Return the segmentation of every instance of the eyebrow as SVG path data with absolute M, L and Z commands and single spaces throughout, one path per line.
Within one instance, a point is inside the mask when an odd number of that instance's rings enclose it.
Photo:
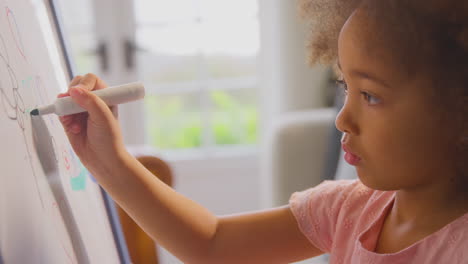
M 386 88 L 390 88 L 390 85 L 389 85 L 383 80 L 375 76 L 364 71 L 353 69 L 352 71 L 351 69 L 351 74 L 363 79 L 367 79 L 371 81 L 375 82 Z M 343 72 L 339 61 L 337 61 L 337 65 L 340 71 Z

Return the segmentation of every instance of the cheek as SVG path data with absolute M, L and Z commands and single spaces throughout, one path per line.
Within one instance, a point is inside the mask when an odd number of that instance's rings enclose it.
M 362 168 L 361 172 L 363 176 L 368 172 L 372 174 L 376 181 L 383 185 L 379 188 L 388 189 L 397 189 L 403 185 L 412 184 L 421 180 L 418 175 L 423 175 L 423 171 L 427 169 L 427 163 L 435 160 L 433 141 L 433 136 L 427 133 L 428 128 L 425 124 L 414 120 L 415 117 L 410 115 L 386 115 L 375 119 L 376 121 L 368 123 L 362 130 L 363 147 L 367 160 L 366 166 Z

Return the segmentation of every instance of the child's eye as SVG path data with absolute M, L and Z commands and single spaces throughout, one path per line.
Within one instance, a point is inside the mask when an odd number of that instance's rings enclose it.
M 343 89 L 345 94 L 349 93 L 348 92 L 348 87 L 346 81 L 343 79 L 338 79 L 337 81 L 336 79 L 336 84 L 341 88 Z
M 362 91 L 361 92 L 366 102 L 368 102 L 369 105 L 375 105 L 380 103 L 381 101 L 381 100 L 377 98 L 366 92 Z M 337 85 L 343 89 L 346 96 L 348 93 L 348 86 L 345 80 L 343 79 L 340 79 L 336 80 Z
M 380 103 L 380 99 L 377 98 L 373 96 L 366 92 L 361 92 L 361 93 L 366 101 L 370 104 L 368 105 L 375 105 L 379 103 Z

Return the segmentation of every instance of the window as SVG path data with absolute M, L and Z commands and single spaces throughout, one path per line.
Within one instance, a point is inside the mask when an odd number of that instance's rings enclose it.
M 70 50 L 70 54 L 73 58 L 76 69 L 76 74 L 84 74 L 90 72 L 96 72 L 98 65 L 97 59 L 93 51 L 96 50 L 97 42 L 94 31 L 95 27 L 94 28 L 95 22 L 93 16 L 94 13 L 92 9 L 92 0 L 72 1 L 61 0 L 57 1 L 58 7 L 61 12 L 60 16 L 62 19 L 63 24 Z
M 251 145 L 256 144 L 258 131 L 257 58 L 259 47 L 259 35 L 257 11 L 257 2 L 253 0 L 135 0 L 136 34 L 137 45 L 145 52 L 139 52 L 138 63 L 140 78 L 145 83 L 148 94 L 145 100 L 147 118 L 148 138 L 151 144 L 160 149 L 185 149 Z

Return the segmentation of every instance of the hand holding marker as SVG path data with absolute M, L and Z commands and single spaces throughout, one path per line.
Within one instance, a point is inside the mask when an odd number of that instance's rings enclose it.
M 141 99 L 145 96 L 145 89 L 142 83 L 136 82 L 135 83 L 131 83 L 94 91 L 91 92 L 99 97 L 109 106 L 111 106 Z M 44 115 L 54 113 L 60 116 L 73 114 L 82 112 L 86 112 L 86 110 L 77 104 L 69 97 L 64 97 L 56 99 L 53 104 L 39 107 L 31 111 L 31 115 Z

